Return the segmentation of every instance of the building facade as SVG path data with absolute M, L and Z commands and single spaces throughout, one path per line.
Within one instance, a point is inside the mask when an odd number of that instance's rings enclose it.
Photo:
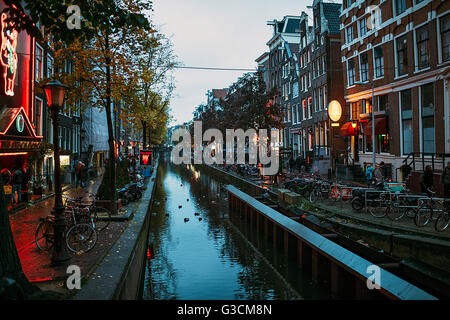
M 283 117 L 284 128 L 280 131 L 280 141 L 281 153 L 285 159 L 293 156 L 293 151 L 292 147 L 293 141 L 291 132 L 292 122 L 292 107 L 298 104 L 298 96 L 294 93 L 297 92 L 294 84 L 298 84 L 298 76 L 296 72 L 296 55 L 300 39 L 299 27 L 300 21 L 300 16 L 285 16 L 281 21 L 275 20 L 266 23 L 273 27 L 273 36 L 267 43 L 269 48 L 268 57 L 268 76 L 266 80 L 266 84 L 269 90 L 277 89 L 278 93 L 275 103 L 281 106 L 284 114 Z
M 344 105 L 342 78 L 342 70 L 340 52 L 340 37 L 339 20 L 340 4 L 332 3 L 316 0 L 312 6 L 312 18 L 302 11 L 300 25 L 300 40 L 298 57 L 299 71 L 299 102 L 293 110 L 294 117 L 291 131 L 298 155 L 304 159 L 307 167 L 315 166 L 314 171 L 318 170 L 323 174 L 327 173 L 330 168 L 335 169 L 335 163 L 339 161 L 346 150 L 345 141 L 337 135 L 339 128 L 335 125 L 342 125 L 345 121 L 346 115 L 345 110 L 341 115 L 340 120 L 333 124 L 328 115 L 328 106 L 331 101 L 335 100 Z M 309 26 L 309 20 L 313 20 L 313 24 Z
M 351 157 L 364 168 L 372 163 L 373 148 L 375 148 L 377 163 L 384 161 L 389 175 L 395 180 L 401 181 L 406 178 L 405 165 L 412 166 L 414 171 L 420 172 L 428 165 L 432 165 L 436 171 L 442 170 L 442 164 L 449 160 L 448 155 L 450 151 L 450 104 L 449 82 L 450 70 L 450 2 L 437 0 L 385 0 L 377 1 L 345 0 L 341 14 L 341 48 L 344 78 L 346 107 L 352 121 L 358 125 L 358 130 L 348 135 Z M 372 142 L 372 126 L 375 126 L 375 147 Z M 375 125 L 371 120 L 372 108 L 375 112 Z M 372 92 L 375 99 L 372 104 Z

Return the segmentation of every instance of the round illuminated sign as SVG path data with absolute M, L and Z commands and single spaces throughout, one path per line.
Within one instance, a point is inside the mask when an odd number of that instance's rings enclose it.
M 19 114 L 16 119 L 16 128 L 19 133 L 22 133 L 24 129 L 25 123 L 23 116 L 20 114 Z
M 330 102 L 328 108 L 328 114 L 331 120 L 335 122 L 337 122 L 340 120 L 342 113 L 342 109 L 340 103 L 336 100 L 334 100 Z

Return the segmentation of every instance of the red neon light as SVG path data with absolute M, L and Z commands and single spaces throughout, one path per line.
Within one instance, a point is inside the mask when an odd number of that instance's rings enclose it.
M 143 154 L 145 155 L 142 155 L 143 164 L 146 165 L 148 164 L 148 161 L 150 157 L 151 156 L 147 154 Z
M 23 111 L 24 119 L 25 121 L 28 125 L 31 130 L 30 131 L 32 132 L 32 136 L 36 138 L 36 137 L 39 138 L 35 133 L 33 129 L 32 125 L 24 108 L 22 107 L 20 107 L 17 113 L 11 118 L 10 122 L 4 132 L 0 132 L 0 135 L 5 135 L 5 134 L 9 129 L 16 119 L 19 114 Z
M 28 153 L 26 152 L 18 152 L 14 153 L 0 153 L 0 156 L 6 156 L 21 155 L 25 155 Z
M 17 66 L 18 59 L 16 51 L 17 41 L 18 32 L 13 27 L 12 21 L 8 23 L 4 21 L 8 18 L 7 17 L 6 13 L 2 13 L 0 18 L 1 30 L 1 40 L 2 40 L 0 48 L 1 57 L 0 62 L 4 68 L 3 71 L 3 76 L 5 84 L 5 94 L 10 96 L 14 96 L 14 81 L 16 76 Z

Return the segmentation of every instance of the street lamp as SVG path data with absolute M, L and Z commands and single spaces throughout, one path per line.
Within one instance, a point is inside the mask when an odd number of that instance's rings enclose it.
M 371 112 L 372 126 L 372 145 L 373 153 L 372 157 L 373 163 L 373 168 L 375 168 L 376 162 L 375 140 L 375 119 L 374 112 L 375 107 L 374 90 L 374 83 L 372 80 L 372 108 Z M 354 84 L 359 85 L 367 85 L 367 83 L 361 82 L 356 82 L 355 80 Z
M 51 260 L 53 265 L 59 265 L 71 259 L 70 256 L 67 252 L 65 234 L 67 223 L 64 214 L 64 207 L 62 201 L 62 194 L 60 168 L 59 141 L 59 131 L 58 116 L 59 112 L 63 106 L 65 91 L 68 87 L 57 80 L 52 80 L 43 86 L 49 107 L 51 115 L 53 126 L 54 163 L 55 197 L 54 207 L 51 213 L 55 216 L 54 229 L 54 246 Z

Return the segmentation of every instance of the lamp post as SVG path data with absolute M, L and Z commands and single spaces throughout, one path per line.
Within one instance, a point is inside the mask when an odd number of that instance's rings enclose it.
M 375 118 L 374 113 L 375 108 L 374 89 L 374 83 L 372 80 L 372 108 L 371 112 L 372 130 L 372 146 L 373 152 L 372 156 L 373 164 L 373 168 L 375 168 L 376 163 L 376 159 L 375 140 Z M 367 83 L 361 82 L 354 82 L 354 84 L 361 85 L 367 85 Z
M 67 223 L 64 214 L 64 207 L 62 201 L 62 194 L 60 168 L 59 141 L 59 132 L 58 115 L 61 108 L 63 107 L 65 91 L 67 87 L 57 80 L 52 80 L 43 86 L 45 92 L 51 115 L 53 126 L 54 163 L 55 197 L 54 207 L 51 213 L 55 216 L 54 229 L 54 246 L 51 260 L 53 265 L 60 265 L 71 259 L 67 251 L 65 234 Z

